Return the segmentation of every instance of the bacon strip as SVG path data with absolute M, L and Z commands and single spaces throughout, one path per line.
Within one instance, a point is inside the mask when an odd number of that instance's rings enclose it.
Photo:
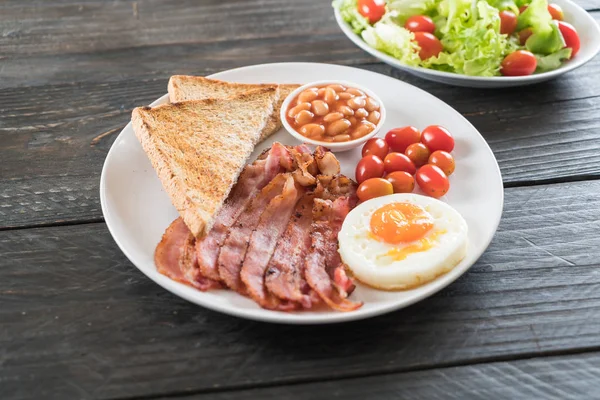
M 154 259 L 158 272 L 176 281 L 188 284 L 188 282 L 181 270 L 179 262 L 184 245 L 191 232 L 181 218 L 176 218 L 165 231 L 160 242 L 155 249 Z
M 272 257 L 268 265 L 265 277 L 265 283 L 269 291 L 281 299 L 289 301 L 300 302 L 304 308 L 312 308 L 311 296 L 302 292 L 308 286 L 304 277 L 304 265 L 303 260 L 311 245 L 311 239 L 310 235 L 314 197 L 314 193 L 306 193 L 297 204 L 285 231 L 277 244 Z
M 262 307 L 273 309 L 278 308 L 281 302 L 265 290 L 265 272 L 277 244 L 277 240 L 284 233 L 296 204 L 304 192 L 304 188 L 295 182 L 291 174 L 287 174 L 286 181 L 281 194 L 272 199 L 262 214 L 255 230 L 252 234 L 240 274 L 241 279 L 246 285 L 248 294 Z
M 279 174 L 267 185 L 262 189 L 258 195 L 252 201 L 229 230 L 229 233 L 220 250 L 217 262 L 220 277 L 228 287 L 241 293 L 246 292 L 240 277 L 240 272 L 246 253 L 251 235 L 258 223 L 261 215 L 271 200 L 281 193 L 286 182 L 287 178 L 287 174 Z
M 218 282 L 201 276 L 196 280 L 192 281 L 188 280 L 186 272 L 191 269 L 197 269 L 197 262 L 194 249 L 195 238 L 181 218 L 177 218 L 168 227 L 162 237 L 161 241 L 157 246 L 155 252 L 155 263 L 159 272 L 176 281 L 190 285 L 202 290 L 207 290 L 222 287 Z
M 223 207 L 218 214 L 212 229 L 204 238 L 197 240 L 196 248 L 198 259 L 199 268 L 190 278 L 195 281 L 197 274 L 203 275 L 214 280 L 220 280 L 220 276 L 217 263 L 220 249 L 228 233 L 229 229 L 235 222 L 258 192 L 270 182 L 280 171 L 282 163 L 290 157 L 287 149 L 279 143 L 274 143 L 266 157 L 258 160 L 251 165 L 246 166 Z
M 352 200 L 348 197 L 340 197 L 333 201 L 331 200 L 315 199 L 315 205 L 313 209 L 313 222 L 311 231 L 312 245 L 305 262 L 305 273 L 306 279 L 311 288 L 319 295 L 324 302 L 332 308 L 339 311 L 350 311 L 360 308 L 363 303 L 357 303 L 347 300 L 345 291 L 339 291 L 333 282 L 331 274 L 335 275 L 335 271 L 343 265 L 337 249 L 338 245 L 337 237 L 345 217 L 350 210 Z

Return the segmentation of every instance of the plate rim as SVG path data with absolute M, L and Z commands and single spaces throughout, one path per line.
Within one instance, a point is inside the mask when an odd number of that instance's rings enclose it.
M 249 65 L 226 70 L 206 76 L 215 79 L 225 79 L 220 76 L 235 71 L 257 69 L 268 67 L 275 68 L 284 65 L 292 65 L 305 68 L 323 66 L 331 66 L 351 70 L 358 70 L 364 73 L 376 75 L 391 79 L 437 101 L 457 115 L 464 123 L 475 131 L 481 138 L 485 149 L 494 162 L 494 171 L 501 185 L 497 214 L 493 222 L 493 232 L 486 241 L 476 259 L 460 274 L 454 277 L 443 284 L 399 303 L 391 303 L 372 310 L 347 312 L 329 312 L 311 315 L 299 313 L 295 314 L 261 309 L 251 310 L 205 301 L 178 289 L 185 284 L 173 281 L 163 276 L 166 280 L 159 279 L 158 272 L 153 275 L 147 273 L 142 267 L 138 265 L 131 253 L 119 239 L 109 211 L 107 207 L 106 177 L 110 162 L 120 138 L 127 129 L 133 129 L 131 121 L 121 130 L 108 151 L 102 169 L 99 188 L 101 207 L 105 223 L 113 239 L 119 248 L 127 258 L 137 269 L 163 289 L 196 305 L 228 315 L 254 321 L 293 325 L 315 325 L 341 323 L 372 318 L 405 308 L 434 295 L 449 286 L 468 271 L 488 248 L 496 233 L 503 213 L 504 205 L 504 189 L 501 171 L 496 158 L 488 143 L 476 127 L 459 112 L 447 103 L 426 91 L 403 81 L 383 74 L 353 67 L 325 63 L 303 62 L 277 62 Z M 150 106 L 161 104 L 168 99 L 168 93 L 151 102 Z M 433 282 L 447 275 L 442 275 Z
M 564 63 L 557 69 L 533 75 L 509 77 L 501 76 L 488 77 L 472 76 L 430 69 L 419 66 L 415 67 L 403 64 L 397 59 L 370 46 L 355 33 L 351 29 L 348 25 L 342 18 L 338 8 L 334 7 L 334 14 L 336 22 L 346 37 L 353 43 L 364 51 L 384 62 L 397 68 L 414 74 L 424 79 L 428 76 L 446 80 L 446 81 L 437 80 L 436 82 L 440 82 L 448 84 L 451 80 L 461 84 L 478 83 L 485 83 L 499 85 L 494 88 L 501 88 L 506 86 L 502 84 L 515 86 L 515 82 L 524 85 L 536 83 L 554 78 L 578 68 L 592 60 L 600 51 L 600 26 L 587 11 L 577 4 L 570 0 L 556 0 L 560 3 L 565 3 L 581 12 L 585 13 L 589 21 L 591 21 L 595 27 L 595 36 L 596 40 L 591 43 L 596 46 L 588 56 L 573 60 L 568 63 Z M 478 86 L 478 88 L 487 88 L 484 86 Z

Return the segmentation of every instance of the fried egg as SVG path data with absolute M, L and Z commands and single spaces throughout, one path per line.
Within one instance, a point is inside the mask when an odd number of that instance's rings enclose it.
M 417 194 L 394 194 L 369 200 L 355 207 L 346 217 L 338 237 L 340 256 L 358 280 L 373 287 L 388 290 L 410 289 L 426 283 L 447 272 L 457 265 L 466 256 L 467 246 L 467 224 L 463 217 L 451 206 L 437 199 Z

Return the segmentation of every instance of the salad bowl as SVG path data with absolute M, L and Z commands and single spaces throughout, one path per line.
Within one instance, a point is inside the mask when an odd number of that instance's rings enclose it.
M 581 44 L 581 48 L 575 57 L 562 63 L 557 69 L 525 76 L 494 76 L 490 77 L 472 76 L 408 65 L 397 59 L 367 44 L 360 35 L 355 33 L 342 16 L 338 7 L 334 7 L 335 18 L 342 31 L 352 42 L 365 51 L 385 63 L 399 69 L 424 79 L 450 85 L 477 88 L 497 88 L 521 86 L 533 84 L 553 79 L 586 64 L 600 52 L 600 28 L 591 15 L 578 5 L 569 0 L 552 0 L 553 3 L 561 7 L 564 13 L 564 20 L 574 26 L 579 34 Z

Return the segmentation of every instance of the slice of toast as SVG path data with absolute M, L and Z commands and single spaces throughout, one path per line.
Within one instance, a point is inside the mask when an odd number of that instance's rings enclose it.
M 234 83 L 213 79 L 206 78 L 199 76 L 174 75 L 170 79 L 168 85 L 168 90 L 170 101 L 174 103 L 189 100 L 200 100 L 208 98 L 226 98 L 259 89 L 275 87 L 280 91 L 278 101 L 274 103 L 273 112 L 270 119 L 261 135 L 260 142 L 270 136 L 281 128 L 280 111 L 281 106 L 287 95 L 300 86 L 296 84 L 252 84 Z
M 254 149 L 264 128 L 273 112 L 273 105 L 277 100 L 279 92 L 271 86 L 226 99 L 215 99 L 195 100 L 152 107 L 139 107 L 133 110 L 132 121 L 134 131 L 172 202 L 188 227 L 195 236 L 203 236 L 211 229 L 214 219 Z

